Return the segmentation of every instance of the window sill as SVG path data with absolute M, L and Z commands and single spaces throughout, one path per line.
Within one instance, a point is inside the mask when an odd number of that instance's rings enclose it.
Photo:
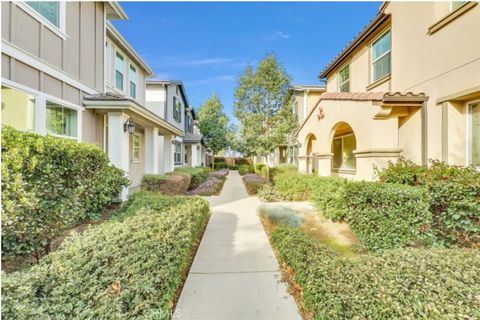
M 451 12 L 447 15 L 432 25 L 428 28 L 428 35 L 432 35 L 433 34 L 447 25 L 477 5 L 477 3 L 475 2 L 468 2 L 461 7 Z
M 389 74 L 383 77 L 378 80 L 377 80 L 366 87 L 366 90 L 369 91 L 374 88 L 390 80 L 391 78 L 391 74 Z

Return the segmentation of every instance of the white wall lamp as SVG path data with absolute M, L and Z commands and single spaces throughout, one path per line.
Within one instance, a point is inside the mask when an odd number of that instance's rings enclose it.
M 135 125 L 131 119 L 128 119 L 124 124 L 124 132 L 128 132 L 129 134 L 133 134 L 135 131 Z

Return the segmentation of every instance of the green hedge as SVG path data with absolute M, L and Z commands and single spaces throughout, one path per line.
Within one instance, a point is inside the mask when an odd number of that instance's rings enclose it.
M 181 173 L 171 173 L 166 175 L 146 174 L 142 177 L 141 185 L 141 189 L 144 190 L 154 192 L 158 192 L 165 195 L 182 195 L 186 193 L 190 185 L 191 178 L 191 174 Z
M 244 175 L 242 179 L 244 183 L 246 190 L 249 195 L 256 195 L 259 191 L 263 187 L 271 184 L 269 180 L 263 177 L 259 176 L 255 174 L 248 173 Z
M 175 294 L 182 284 L 182 275 L 186 270 L 194 248 L 207 222 L 209 211 L 208 203 L 202 199 L 190 197 L 187 203 L 184 198 L 147 196 L 144 194 L 132 202 L 143 199 L 145 208 L 139 207 L 137 211 L 123 221 L 112 221 L 93 227 L 82 234 L 68 238 L 59 250 L 45 257 L 31 269 L 2 276 L 2 318 L 9 319 L 170 319 Z M 179 200 L 178 204 L 171 205 L 174 200 Z M 168 204 L 164 205 L 166 199 Z
M 380 180 L 389 183 L 399 183 L 427 188 L 430 198 L 430 207 L 434 220 L 434 228 L 439 239 L 447 245 L 454 244 L 478 246 L 480 242 L 480 172 L 471 166 L 466 168 L 451 166 L 439 161 L 433 161 L 429 167 L 420 166 L 402 158 L 396 164 L 390 163 L 387 168 L 381 171 L 376 170 Z
M 311 196 L 316 184 L 318 181 L 318 177 L 313 175 L 303 174 L 292 170 L 288 170 L 284 172 L 278 172 L 272 176 L 272 180 L 276 190 L 277 194 L 285 200 L 290 201 L 302 201 L 309 200 Z
M 253 173 L 254 171 L 253 167 L 250 165 L 238 165 L 238 168 L 239 174 L 243 176 L 244 174 L 249 173 Z
M 254 172 L 256 175 L 263 176 L 263 171 L 264 173 L 266 169 L 263 169 L 267 166 L 265 164 L 261 163 L 258 163 L 254 164 Z
M 189 188 L 189 190 L 194 189 L 207 180 L 211 171 L 212 170 L 206 167 L 196 167 L 192 168 L 176 168 L 173 174 L 178 173 L 182 173 L 189 174 L 191 177 Z
M 73 226 L 88 218 L 94 219 L 99 217 L 103 208 L 117 198 L 122 188 L 130 184 L 122 171 L 110 165 L 107 155 L 96 146 L 65 139 L 17 131 L 9 127 L 2 127 L 2 259 L 9 259 L 34 255 L 38 256 L 48 251 L 50 241 L 60 235 L 65 229 Z
M 370 250 L 390 249 L 400 247 L 414 246 L 431 244 L 434 238 L 431 231 L 432 216 L 429 210 L 428 194 L 423 189 L 403 185 L 391 184 L 385 184 L 374 182 L 344 182 L 336 181 L 333 184 L 331 179 L 323 185 L 328 185 L 329 192 L 322 192 L 327 187 L 318 189 L 314 198 L 314 203 L 326 217 L 347 222 L 360 242 L 362 246 Z
M 273 246 L 278 250 L 281 260 L 294 269 L 294 281 L 302 287 L 303 305 L 308 313 L 313 313 L 315 319 L 480 319 L 480 306 L 478 300 L 478 285 L 480 281 L 480 254 L 478 250 L 468 249 L 459 250 L 445 249 L 398 249 L 375 254 L 352 256 L 343 256 L 297 229 L 279 227 L 274 230 L 271 238 Z
M 228 167 L 226 163 L 224 162 L 215 162 L 214 165 L 214 170 L 216 170 L 227 169 Z

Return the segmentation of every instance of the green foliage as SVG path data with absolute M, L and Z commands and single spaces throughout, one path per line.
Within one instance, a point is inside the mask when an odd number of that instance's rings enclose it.
M 283 199 L 289 201 L 302 201 L 309 200 L 314 189 L 316 184 L 319 180 L 319 178 L 315 176 L 300 173 L 292 170 L 288 170 L 282 173 L 278 172 L 274 172 L 272 176 L 273 183 L 276 191 L 279 196 Z
M 217 94 L 214 94 L 211 98 L 206 100 L 199 108 L 198 113 L 199 127 L 207 145 L 213 152 L 215 154 L 223 150 L 228 147 L 227 134 L 229 130 L 228 124 L 229 120 L 223 110 L 223 106 Z
M 378 250 L 429 244 L 433 241 L 431 230 L 432 217 L 429 211 L 429 204 L 427 195 L 424 189 L 395 184 L 385 184 L 374 182 L 354 182 L 330 183 L 327 193 L 321 193 L 321 189 L 315 195 L 315 205 L 329 218 L 346 221 L 350 226 L 363 247 L 373 251 Z
M 197 187 L 201 184 L 206 181 L 209 176 L 211 169 L 206 167 L 196 167 L 192 168 L 179 168 L 175 169 L 175 173 L 185 173 L 190 175 L 191 177 L 189 188 L 189 189 L 193 189 Z
M 228 169 L 228 165 L 224 162 L 215 162 L 214 165 L 214 170 Z
M 73 226 L 88 218 L 97 218 L 104 207 L 117 198 L 122 188 L 130 184 L 122 171 L 110 165 L 107 155 L 96 146 L 51 136 L 43 136 L 31 133 L 20 132 L 9 127 L 2 127 L 2 259 L 7 259 L 30 256 L 34 254 L 38 256 L 48 250 L 50 241 L 61 234 L 65 229 Z
M 480 308 L 478 302 L 478 283 L 480 283 L 480 254 L 478 250 L 468 249 L 461 250 L 441 249 L 400 249 L 365 255 L 345 256 L 299 230 L 283 227 L 274 229 L 271 239 L 282 260 L 294 269 L 294 281 L 301 286 L 304 305 L 307 312 L 313 312 L 315 319 L 472 319 L 480 317 Z
M 296 166 L 292 164 L 284 163 L 282 163 L 275 167 L 270 168 L 270 179 L 272 180 L 276 175 L 285 173 L 290 172 L 298 172 L 298 170 Z
M 274 55 L 268 55 L 259 63 L 256 71 L 249 65 L 243 74 L 238 78 L 234 104 L 235 115 L 239 120 L 241 124 L 240 132 L 242 145 L 248 147 L 242 152 L 248 155 L 253 154 L 265 156 L 271 152 L 280 144 L 285 142 L 288 134 L 290 134 L 296 125 L 291 109 L 290 77 L 286 73 L 284 69 L 278 62 Z
M 142 178 L 141 185 L 141 189 L 146 191 L 157 192 L 166 195 L 182 195 L 186 193 L 190 185 L 191 175 L 187 173 L 179 172 L 173 172 L 165 175 L 145 174 Z
M 253 173 L 254 171 L 252 166 L 248 164 L 241 164 L 243 165 L 238 165 L 238 168 L 239 174 L 243 176 L 244 174 L 249 173 Z
M 227 165 L 227 168 L 230 170 L 238 170 L 238 166 L 236 165 Z
M 264 176 L 262 174 L 262 170 L 264 171 L 263 167 L 264 169 L 266 166 L 265 164 L 261 163 L 257 163 L 255 164 L 254 165 L 254 173 L 260 176 Z
M 434 220 L 434 228 L 439 238 L 447 245 L 456 244 L 467 246 L 480 244 L 480 173 L 473 167 L 466 168 L 451 166 L 439 161 L 432 161 L 431 167 L 420 166 L 401 158 L 396 164 L 390 163 L 387 168 L 381 171 L 376 170 L 380 180 L 389 183 L 399 183 L 419 186 L 427 189 L 430 197 L 430 207 Z
M 182 197 L 159 197 L 142 193 L 129 203 L 133 204 L 142 199 L 144 207 L 140 207 L 122 222 L 115 220 L 93 227 L 81 234 L 68 238 L 59 250 L 45 257 L 29 270 L 2 275 L 2 318 L 10 319 L 170 319 L 175 292 L 181 287 L 182 275 L 186 270 L 193 250 L 207 222 L 209 213 L 208 203 L 202 199 L 190 197 L 188 202 Z
M 294 210 L 290 208 L 282 206 L 269 207 L 262 205 L 258 210 L 259 216 L 268 219 L 272 223 L 276 225 L 284 225 L 293 228 L 300 226 L 304 221 L 304 216 L 300 214 Z
M 257 194 L 257 193 L 260 189 L 266 185 L 269 185 L 271 182 L 267 179 L 263 177 L 254 174 L 248 173 L 247 173 L 242 178 L 248 194 L 253 195 Z
M 257 194 L 259 198 L 260 199 L 265 202 L 273 202 L 285 200 L 284 199 L 276 190 L 271 184 L 267 184 L 258 189 Z

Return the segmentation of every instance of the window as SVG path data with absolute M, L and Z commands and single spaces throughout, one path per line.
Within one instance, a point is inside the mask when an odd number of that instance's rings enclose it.
M 35 124 L 36 98 L 32 95 L 22 91 L 7 87 L 2 87 L 1 90 L 2 94 L 1 105 L 1 121 L 2 125 L 8 125 L 20 130 L 24 130 L 31 131 L 35 130 Z
M 347 65 L 341 69 L 338 74 L 338 83 L 339 91 L 342 92 L 348 92 L 350 91 L 349 84 L 350 79 L 349 72 L 349 65 Z
M 124 80 L 125 66 L 125 62 L 124 58 L 120 53 L 116 52 L 115 63 L 115 87 L 123 92 L 124 88 Z
M 173 117 L 179 124 L 181 121 L 181 104 L 176 97 L 173 97 Z
M 450 11 L 452 12 L 460 8 L 465 4 L 468 2 L 466 1 L 450 1 Z
M 373 82 L 374 82 L 390 74 L 391 64 L 391 41 L 390 30 L 385 33 L 373 43 L 371 48 L 372 68 L 372 78 Z
M 356 142 L 354 134 L 349 134 L 333 138 L 332 147 L 333 159 L 332 166 L 334 170 L 355 170 L 356 166 L 355 159 L 353 152 L 356 147 Z
M 478 102 L 469 105 L 469 159 L 469 164 L 470 164 L 476 167 L 480 167 L 480 102 Z
M 192 133 L 193 131 L 193 123 L 192 118 L 191 116 L 187 116 L 187 132 Z
M 181 162 L 181 143 L 177 141 L 174 141 L 174 163 L 176 164 L 180 164 Z
M 44 18 L 55 26 L 60 28 L 60 22 L 59 15 L 60 17 L 59 2 L 57 1 L 27 1 L 26 4 L 33 9 Z
M 136 68 L 132 65 L 130 65 L 129 68 L 129 85 L 130 97 L 135 98 L 136 98 L 136 93 L 137 81 L 137 73 Z
M 72 109 L 58 104 L 47 100 L 46 105 L 46 125 L 47 133 L 48 133 L 65 137 L 77 138 L 77 110 Z
M 135 132 L 132 136 L 132 162 L 140 162 L 141 160 L 141 138 L 140 134 L 136 133 Z

